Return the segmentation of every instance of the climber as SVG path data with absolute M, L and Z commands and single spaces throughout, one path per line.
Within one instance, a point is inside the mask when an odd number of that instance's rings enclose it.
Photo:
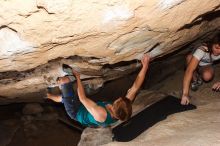
M 108 126 L 112 124 L 118 120 L 124 121 L 128 120 L 131 116 L 132 112 L 132 105 L 131 105 L 135 98 L 137 93 L 141 86 L 145 78 L 145 75 L 147 71 L 150 60 L 149 54 L 145 54 L 141 61 L 142 67 L 135 80 L 131 88 L 127 92 L 126 97 L 120 97 L 115 101 L 113 103 L 109 102 L 98 102 L 96 103 L 86 96 L 80 77 L 80 74 L 72 69 L 73 68 L 64 65 L 64 71 L 69 73 L 73 75 L 76 79 L 77 87 L 77 93 L 79 94 L 74 93 L 73 86 L 73 82 L 71 82 L 70 78 L 66 76 L 64 77 L 60 77 L 56 80 L 60 86 L 61 91 L 63 95 L 54 95 L 50 93 L 47 93 L 48 98 L 56 102 L 62 102 L 64 105 L 66 111 L 70 118 L 75 120 L 81 123 L 82 125 L 92 127 L 104 127 Z
M 207 82 L 213 79 L 214 75 L 214 73 L 213 62 L 220 59 L 220 32 L 218 32 L 211 40 L 203 44 L 194 50 L 192 54 L 191 52 L 186 58 L 187 65 L 188 65 L 186 70 L 185 73 L 183 81 L 183 91 L 181 100 L 181 104 L 185 105 L 189 104 L 190 100 L 189 95 L 189 90 L 190 86 L 193 91 L 196 91 L 203 81 Z M 212 90 L 215 91 L 220 91 L 220 81 L 213 84 L 215 85 L 212 86 Z

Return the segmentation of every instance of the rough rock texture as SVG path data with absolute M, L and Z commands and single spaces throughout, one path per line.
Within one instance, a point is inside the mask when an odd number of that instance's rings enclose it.
M 216 74 L 220 71 L 220 65 L 218 64 L 215 68 L 216 75 L 212 82 L 205 83 L 201 86 L 197 92 L 191 92 L 192 99 L 192 103 L 196 105 L 198 109 L 179 113 L 177 113 L 169 116 L 164 120 L 156 124 L 141 134 L 133 140 L 129 142 L 111 142 L 105 146 L 131 146 L 135 145 L 146 146 L 187 146 L 220 146 L 220 103 L 219 92 L 214 92 L 210 89 L 215 82 L 220 81 L 220 74 Z M 161 83 L 152 88 L 152 90 L 163 92 L 177 96 L 181 96 L 180 95 L 183 74 L 183 70 L 178 70 L 177 72 L 165 80 Z
M 197 110 L 185 112 L 169 116 L 166 120 L 162 121 L 143 133 L 137 138 L 133 141 L 124 143 L 114 142 L 106 145 L 109 146 L 131 146 L 135 145 L 152 146 L 162 146 L 166 145 L 173 146 L 186 146 L 184 145 L 193 146 L 219 146 L 220 140 L 220 133 L 219 135 L 220 127 L 220 120 L 219 116 L 220 106 L 219 100 L 217 103 L 210 103 L 206 105 L 199 106 Z
M 111 128 L 86 128 L 83 132 L 81 136 L 80 143 L 79 141 L 78 146 L 96 146 L 109 143 L 112 141 L 112 135 Z
M 136 69 L 136 63 L 132 62 L 125 64 L 114 64 L 124 61 L 131 61 L 136 59 L 140 59 L 144 52 L 151 52 L 152 57 L 158 57 L 172 52 L 204 35 L 208 35 L 218 29 L 220 22 L 219 20 L 220 4 L 219 0 L 211 0 L 202 2 L 198 0 L 112 0 L 105 1 L 93 0 L 80 1 L 64 0 L 32 0 L 26 1 L 13 0 L 9 1 L 1 1 L 0 6 L 0 82 L 0 96 L 10 98 L 26 96 L 30 98 L 35 98 L 27 95 L 30 93 L 36 93 L 43 90 L 48 85 L 54 84 L 55 77 L 62 75 L 60 71 L 60 66 L 63 62 L 67 62 L 86 76 L 82 78 L 94 78 L 99 81 L 98 85 L 106 81 L 128 74 Z

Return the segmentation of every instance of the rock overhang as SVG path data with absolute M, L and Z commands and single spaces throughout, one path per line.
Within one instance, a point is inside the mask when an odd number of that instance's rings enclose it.
M 55 84 L 55 77 L 63 75 L 61 68 L 62 63 L 66 63 L 77 69 L 84 74 L 83 78 L 87 79 L 86 84 L 90 81 L 94 83 L 102 84 L 106 81 L 114 79 L 135 71 L 141 65 L 134 60 L 139 60 L 143 54 L 150 51 L 152 57 L 159 57 L 170 53 L 192 42 L 201 37 L 210 35 L 219 28 L 220 21 L 219 9 L 220 5 L 218 0 L 214 0 L 200 3 L 198 0 L 169 0 L 161 1 L 157 0 L 151 1 L 133 1 L 129 0 L 123 1 L 99 1 L 95 0 L 91 1 L 75 1 L 67 0 L 63 1 L 55 0 L 33 0 L 26 2 L 15 1 L 5 1 L 1 3 L 0 18 L 0 70 L 1 74 L 0 86 L 1 96 L 6 97 L 20 97 L 27 93 L 42 91 L 46 86 Z M 120 66 L 120 62 L 126 62 L 129 61 L 126 65 Z

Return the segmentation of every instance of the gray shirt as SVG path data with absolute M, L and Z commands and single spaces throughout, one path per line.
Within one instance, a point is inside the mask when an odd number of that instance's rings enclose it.
M 209 49 L 205 46 L 200 46 L 200 48 L 199 46 L 193 54 L 194 57 L 199 60 L 199 66 L 203 66 L 210 65 L 215 61 L 220 59 L 220 55 L 216 56 L 212 54 L 210 56 L 210 53 L 203 50 L 207 50 Z

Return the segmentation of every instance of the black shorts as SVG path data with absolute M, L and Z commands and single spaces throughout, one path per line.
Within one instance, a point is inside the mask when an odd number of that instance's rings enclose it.
M 79 108 L 81 105 L 81 103 L 77 94 L 78 93 L 74 93 L 74 89 L 73 82 L 71 82 L 61 85 L 62 98 L 62 102 L 64 105 L 66 111 L 70 118 L 76 120 L 76 116 Z

